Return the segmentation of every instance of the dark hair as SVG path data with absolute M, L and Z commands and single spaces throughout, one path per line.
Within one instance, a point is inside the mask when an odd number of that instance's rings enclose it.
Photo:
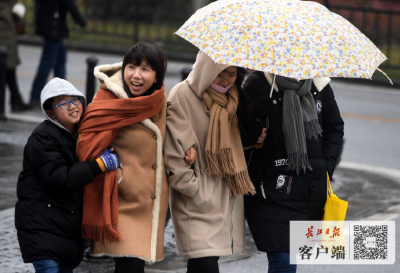
M 167 64 L 167 60 L 165 54 L 161 48 L 156 45 L 152 44 L 148 44 L 140 42 L 140 43 L 133 45 L 126 53 L 123 60 L 122 69 L 122 73 L 123 87 L 129 98 L 133 97 L 124 79 L 124 73 L 126 65 L 131 64 L 137 65 L 137 66 L 141 64 L 143 60 L 146 60 L 148 64 L 156 73 L 156 81 L 146 93 L 146 94 L 150 94 L 156 90 L 162 87 L 166 72 Z
M 243 127 L 243 126 L 241 122 L 242 120 L 242 115 L 249 112 L 250 111 L 252 107 L 252 103 L 250 99 L 243 89 L 243 82 L 245 77 L 247 73 L 246 69 L 241 67 L 237 67 L 237 77 L 235 83 L 236 86 L 239 94 L 239 99 L 237 111 L 237 115 L 239 122 L 239 129 L 244 132 Z
M 43 105 L 44 110 L 50 110 L 50 108 L 54 105 L 52 105 L 54 101 L 54 98 L 56 97 L 52 97 L 52 98 L 47 99 Z

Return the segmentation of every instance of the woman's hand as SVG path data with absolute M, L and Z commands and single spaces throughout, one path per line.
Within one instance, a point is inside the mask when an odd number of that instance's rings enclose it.
M 192 147 L 191 147 L 185 152 L 185 156 L 184 159 L 186 163 L 190 166 L 194 163 L 197 158 L 197 154 L 196 150 Z
M 267 129 L 265 128 L 263 128 L 262 132 L 257 142 L 258 143 L 263 143 L 267 136 Z

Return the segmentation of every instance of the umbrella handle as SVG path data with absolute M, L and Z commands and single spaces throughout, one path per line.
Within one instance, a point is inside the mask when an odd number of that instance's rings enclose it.
M 270 93 L 270 98 L 272 98 L 273 88 L 275 83 L 276 75 L 275 73 L 274 75 L 273 82 L 272 83 Z

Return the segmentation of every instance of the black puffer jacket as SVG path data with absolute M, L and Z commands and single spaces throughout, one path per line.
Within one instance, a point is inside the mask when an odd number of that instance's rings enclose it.
M 320 92 L 313 83 L 311 91 L 315 99 L 318 115 L 318 121 L 323 130 L 322 136 L 313 141 L 307 140 L 307 152 L 313 171 L 301 172 L 299 176 L 293 171 L 286 171 L 287 165 L 287 156 L 282 128 L 283 92 L 274 91 L 271 99 L 263 106 L 257 104 L 262 96 L 269 96 L 270 86 L 263 72 L 256 72 L 249 76 L 245 90 L 251 99 L 253 104 L 252 111 L 243 117 L 244 132 L 241 133 L 244 146 L 254 144 L 258 139 L 266 121 L 257 118 L 257 107 L 268 107 L 268 115 L 269 127 L 264 145 L 261 149 L 250 149 L 245 152 L 250 177 L 257 191 L 255 196 L 245 196 L 246 218 L 256 244 L 260 251 L 273 252 L 289 252 L 289 220 L 321 220 L 326 199 L 327 178 L 326 171 L 332 177 L 342 144 L 344 125 L 331 88 L 328 83 Z
M 75 153 L 76 149 L 76 139 L 68 132 L 47 120 L 38 125 L 29 138 L 24 150 L 23 169 L 18 179 L 17 190 L 18 201 L 15 208 L 15 224 L 23 260 L 27 263 L 42 259 L 50 259 L 70 268 L 78 267 L 83 255 L 83 244 L 81 228 L 83 186 L 92 182 L 94 176 L 100 174 L 101 170 L 95 161 L 89 162 L 77 162 Z
M 44 38 L 57 40 L 69 37 L 69 32 L 66 20 L 67 12 L 70 12 L 74 21 L 82 27 L 86 27 L 86 21 L 79 11 L 75 0 L 35 0 L 35 30 L 36 34 L 43 36 Z

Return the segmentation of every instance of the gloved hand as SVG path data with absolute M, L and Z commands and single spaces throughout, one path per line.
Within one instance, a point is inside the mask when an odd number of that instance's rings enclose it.
M 111 149 L 109 149 L 100 156 L 100 157 L 103 162 L 105 166 L 107 171 L 110 171 L 118 169 L 120 162 L 117 154 L 114 153 L 113 154 Z
M 257 105 L 256 106 L 255 114 L 258 119 L 262 120 L 266 119 L 270 112 L 273 110 L 274 106 L 274 105 L 271 98 L 268 96 L 261 96 L 261 97 Z

